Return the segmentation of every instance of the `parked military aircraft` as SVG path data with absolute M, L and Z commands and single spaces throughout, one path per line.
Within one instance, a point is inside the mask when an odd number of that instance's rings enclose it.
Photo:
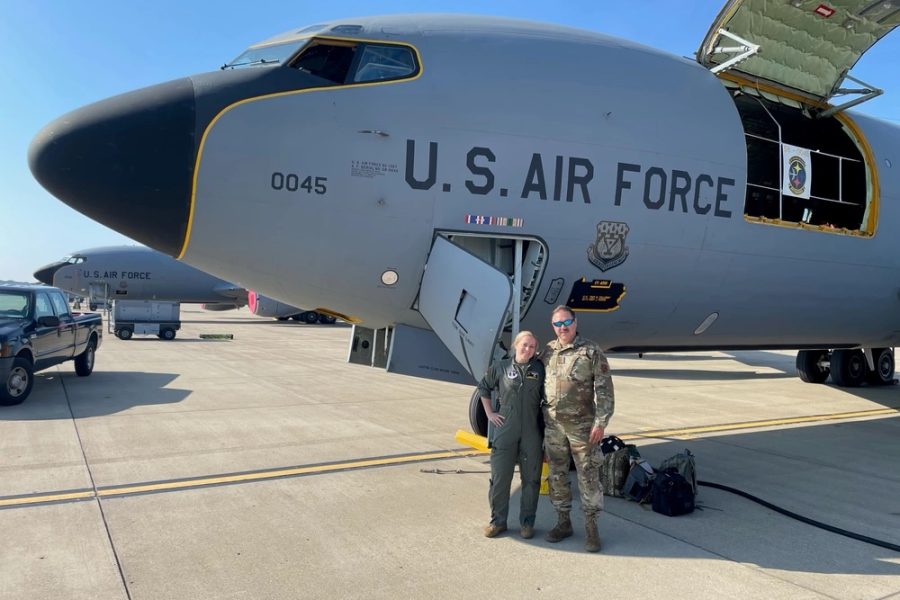
M 708 349 L 800 349 L 796 365 L 803 380 L 849 386 L 894 380 L 893 346 L 900 341 L 900 260 L 895 237 L 900 229 L 900 127 L 845 110 L 879 91 L 846 75 L 864 51 L 899 24 L 900 9 L 884 1 L 732 0 L 724 7 L 693 60 L 587 31 L 501 19 L 457 16 L 392 16 L 343 20 L 296 29 L 252 46 L 218 71 L 180 79 L 82 107 L 45 127 L 32 142 L 28 161 L 36 178 L 53 195 L 97 221 L 206 271 L 242 282 L 301 306 L 323 307 L 355 324 L 350 359 L 424 376 L 464 380 L 481 373 L 505 335 L 518 325 L 548 336 L 550 307 L 566 302 L 578 312 L 579 330 L 614 352 Z
M 177 301 L 185 303 L 202 303 L 205 309 L 215 311 L 235 309 L 247 305 L 254 315 L 282 319 L 293 317 L 311 323 L 319 322 L 320 317 L 329 322 L 329 317 L 294 307 L 260 295 L 191 267 L 155 250 L 139 246 L 114 246 L 81 250 L 59 261 L 41 267 L 33 274 L 38 281 L 61 288 L 70 293 L 89 298 L 92 310 L 116 299 Z

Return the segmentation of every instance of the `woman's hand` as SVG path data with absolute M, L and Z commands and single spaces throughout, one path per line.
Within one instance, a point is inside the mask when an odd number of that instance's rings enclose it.
M 495 412 L 491 411 L 493 412 L 487 413 L 487 419 L 495 426 L 500 428 L 503 424 L 505 419 L 499 412 Z

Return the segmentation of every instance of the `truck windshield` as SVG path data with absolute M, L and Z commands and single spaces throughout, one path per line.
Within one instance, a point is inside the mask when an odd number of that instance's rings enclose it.
M 29 309 L 29 295 L 25 293 L 0 290 L 0 318 L 4 317 L 9 318 L 24 318 L 28 315 Z
M 285 62 L 307 43 L 308 39 L 303 39 L 284 43 L 256 47 L 252 47 L 246 50 L 234 60 L 222 66 L 221 69 L 230 69 L 265 66 L 274 66 Z

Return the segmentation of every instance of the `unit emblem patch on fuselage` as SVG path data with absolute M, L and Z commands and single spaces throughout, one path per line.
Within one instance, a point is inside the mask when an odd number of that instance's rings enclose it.
M 617 310 L 620 306 L 621 299 L 625 296 L 626 288 L 623 283 L 618 283 L 607 280 L 590 280 L 583 278 L 574 283 L 566 304 L 577 312 L 609 312 Z
M 627 235 L 630 229 L 626 223 L 620 222 L 603 221 L 597 224 L 597 234 L 596 241 L 587 249 L 588 260 L 602 271 L 606 271 L 623 263 L 628 258 L 629 250 L 625 243 Z

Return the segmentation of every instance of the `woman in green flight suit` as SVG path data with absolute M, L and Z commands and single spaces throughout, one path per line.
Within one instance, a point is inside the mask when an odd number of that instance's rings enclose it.
M 496 361 L 491 364 L 479 385 L 478 390 L 489 421 L 495 426 L 491 455 L 491 478 L 489 492 L 491 511 L 491 522 L 484 530 L 485 537 L 493 538 L 507 530 L 510 489 L 516 464 L 520 466 L 521 488 L 521 503 L 519 516 L 522 538 L 533 538 L 535 517 L 539 495 L 541 467 L 543 460 L 543 432 L 540 423 L 543 397 L 544 365 L 535 355 L 538 340 L 530 331 L 521 331 L 512 343 L 515 351 L 514 357 Z M 493 411 L 490 395 L 492 390 L 498 391 L 499 411 Z

